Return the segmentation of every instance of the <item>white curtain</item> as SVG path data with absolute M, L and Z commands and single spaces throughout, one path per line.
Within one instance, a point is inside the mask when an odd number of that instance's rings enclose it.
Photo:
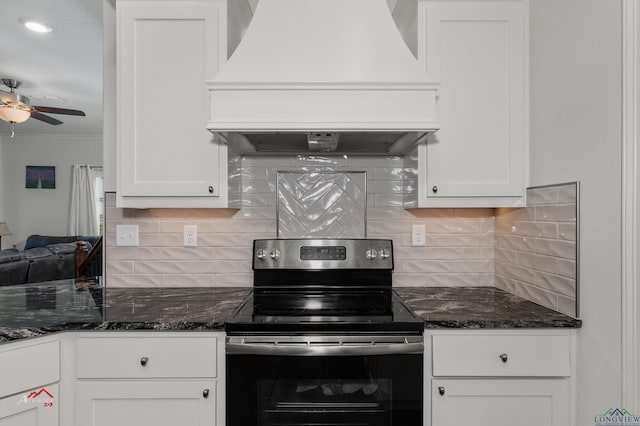
M 96 204 L 96 195 L 95 186 L 96 178 L 103 168 L 89 165 L 72 165 L 72 171 L 71 196 L 71 203 L 68 226 L 69 228 L 69 235 L 84 235 L 86 236 L 99 234 Z

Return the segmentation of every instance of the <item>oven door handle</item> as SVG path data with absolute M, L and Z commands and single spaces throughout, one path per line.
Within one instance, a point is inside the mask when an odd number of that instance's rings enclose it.
M 379 343 L 373 342 L 369 343 L 349 344 L 305 344 L 269 343 L 228 343 L 226 345 L 226 353 L 229 355 L 267 355 L 290 356 L 352 356 L 375 355 L 414 354 L 422 354 L 424 351 L 424 346 L 422 342 L 401 343 Z

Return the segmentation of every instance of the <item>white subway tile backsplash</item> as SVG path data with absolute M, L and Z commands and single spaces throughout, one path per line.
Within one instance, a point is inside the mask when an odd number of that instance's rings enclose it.
M 533 283 L 537 286 L 544 289 L 552 291 L 557 294 L 560 294 L 571 297 L 575 297 L 576 293 L 575 280 L 553 274 L 542 272 L 535 272 L 535 278 Z
M 110 268 L 109 272 L 113 274 L 133 274 L 135 262 L 131 260 L 119 261 L 114 260 L 109 263 Z
M 558 274 L 575 280 L 576 276 L 576 264 L 575 260 L 562 259 L 558 259 Z
M 403 181 L 404 171 L 403 167 L 374 167 L 373 179 L 378 180 L 388 180 Z
M 527 204 L 530 206 L 550 204 L 558 204 L 558 192 L 556 187 L 542 187 L 538 188 L 533 188 L 528 190 L 527 195 Z
M 358 157 L 322 155 L 245 157 L 233 166 L 233 172 L 241 183 L 243 209 L 120 209 L 115 207 L 115 193 L 106 194 L 106 284 L 111 287 L 253 286 L 252 264 L 253 239 L 276 238 L 277 171 L 302 172 L 366 172 L 366 229 L 367 237 L 393 239 L 395 254 L 394 286 L 496 286 L 570 314 L 575 302 L 576 195 L 573 185 L 542 189 L 527 193 L 531 207 L 519 209 L 403 209 L 404 193 L 410 190 L 401 157 Z M 115 247 L 115 228 L 116 224 L 138 224 L 140 232 L 140 247 Z M 184 225 L 198 225 L 198 248 L 184 248 L 182 238 Z M 426 247 L 411 247 L 411 224 L 425 224 Z M 328 220 L 323 226 L 329 231 L 334 222 Z
M 568 224 L 562 223 L 558 225 L 558 235 L 559 239 L 563 240 L 576 241 L 577 235 L 576 236 L 577 230 L 575 224 Z
M 253 273 L 237 273 L 233 274 L 216 274 L 216 286 L 237 287 L 252 287 L 253 283 Z
M 567 259 L 576 259 L 576 243 L 572 241 L 568 241 L 544 239 L 532 239 L 534 247 L 536 253 L 545 254 L 556 257 Z
M 106 247 L 105 254 L 106 261 L 115 260 L 148 260 L 161 259 L 161 249 L 157 247 L 117 247 L 114 246 L 110 247 Z
M 543 306 L 556 310 L 558 305 L 558 297 L 557 293 L 545 290 L 527 283 L 518 283 L 515 290 L 515 294 L 527 299 L 534 301 Z
M 567 204 L 565 205 L 561 205 L 551 206 L 547 205 L 535 207 L 535 219 L 538 221 L 563 222 L 575 222 L 577 213 L 575 204 Z
M 558 297 L 558 302 L 557 311 L 566 315 L 572 316 L 576 316 L 576 297 L 567 297 L 560 295 Z
M 263 180 L 256 180 L 252 181 L 242 181 L 242 194 L 254 194 L 275 193 L 276 189 L 275 181 L 269 180 L 261 181 Z
M 188 273 L 193 274 L 202 274 L 247 273 L 251 272 L 251 263 L 245 259 L 240 260 L 211 260 L 201 261 L 199 260 L 187 262 Z
M 522 252 L 518 254 L 517 258 L 519 265 L 523 266 L 531 270 L 538 270 L 553 273 L 557 273 L 557 259 L 553 257 L 549 256 L 540 255 L 531 253 Z
M 576 239 L 577 233 L 577 213 L 578 187 L 577 183 L 529 189 L 527 193 L 527 202 L 530 207 L 516 210 L 498 208 L 495 227 L 496 276 L 497 286 L 543 305 L 575 317 L 577 310 L 576 298 L 577 290 L 576 275 L 577 261 Z
M 198 246 L 207 247 L 225 247 L 242 246 L 246 246 L 244 235 L 236 233 L 236 234 L 208 233 L 198 233 Z
M 135 262 L 134 272 L 137 274 L 187 274 L 187 268 L 185 262 L 168 261 L 164 260 L 162 261 L 141 261 Z
M 267 232 L 267 227 L 270 221 L 262 220 L 246 220 L 226 220 L 214 222 L 214 227 L 213 231 L 217 233 L 228 233 L 232 232 L 243 233 L 263 233 Z
M 449 234 L 468 234 L 466 233 L 481 234 L 485 233 L 488 234 L 493 233 L 494 229 L 494 224 L 490 221 L 479 221 L 458 220 L 454 221 L 425 221 L 426 234 L 436 234 L 440 233 Z
M 390 195 L 386 194 L 373 194 L 373 197 L 369 196 L 368 200 L 372 200 L 372 203 L 368 203 L 369 206 L 380 206 L 385 207 L 387 206 L 399 208 L 403 208 L 403 194 L 394 194 Z
M 396 270 L 409 273 L 494 273 L 494 264 L 493 260 L 467 260 L 469 261 L 456 260 L 444 262 L 436 260 L 403 260 L 396 266 Z
M 419 273 L 420 274 L 412 273 L 404 273 L 394 273 L 392 278 L 394 287 L 423 287 L 427 286 L 427 274 Z
M 139 238 L 139 245 L 147 247 L 172 247 L 184 244 L 183 243 L 183 238 L 182 234 L 161 234 L 142 234 Z
M 461 287 L 472 286 L 474 287 L 481 286 L 485 287 L 494 285 L 494 273 L 488 273 L 484 274 L 480 273 L 435 273 L 427 275 L 427 286 L 434 287 Z
M 578 196 L 577 183 L 568 183 L 570 184 L 561 185 L 557 186 L 558 198 L 558 204 L 577 204 Z
M 433 234 L 425 235 L 426 247 L 479 247 L 492 248 L 494 243 L 494 235 L 490 233 L 484 234 Z M 408 245 L 410 245 L 410 240 L 408 240 Z
M 176 233 L 182 235 L 184 231 L 184 225 L 193 225 L 197 226 L 199 234 L 206 232 L 213 232 L 213 220 L 207 220 L 195 219 L 193 220 L 167 220 L 159 222 L 160 224 L 160 232 L 165 233 Z
M 135 275 L 135 274 L 130 275 L 120 274 L 110 274 L 108 277 L 108 286 L 116 288 L 130 287 L 143 288 L 160 288 L 162 285 L 162 276 L 158 274 Z

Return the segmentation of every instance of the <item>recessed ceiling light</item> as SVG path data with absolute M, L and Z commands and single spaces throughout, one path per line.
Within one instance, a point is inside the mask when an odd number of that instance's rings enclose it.
M 34 32 L 41 33 L 47 33 L 52 31 L 52 28 L 38 21 L 26 18 L 20 18 L 17 20 L 25 26 L 25 27 Z

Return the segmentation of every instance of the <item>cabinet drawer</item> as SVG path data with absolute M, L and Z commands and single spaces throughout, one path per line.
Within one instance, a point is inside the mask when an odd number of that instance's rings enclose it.
M 433 376 L 485 376 L 562 377 L 570 376 L 570 338 L 566 335 L 494 335 L 485 334 L 481 335 L 432 335 Z
M 217 337 L 171 337 L 167 338 L 143 337 L 113 337 L 79 338 L 76 347 L 76 370 L 77 378 L 201 378 L 213 378 L 217 376 Z
M 60 377 L 60 351 L 58 341 L 16 347 L 0 352 L 0 397 L 13 394 L 59 381 Z

